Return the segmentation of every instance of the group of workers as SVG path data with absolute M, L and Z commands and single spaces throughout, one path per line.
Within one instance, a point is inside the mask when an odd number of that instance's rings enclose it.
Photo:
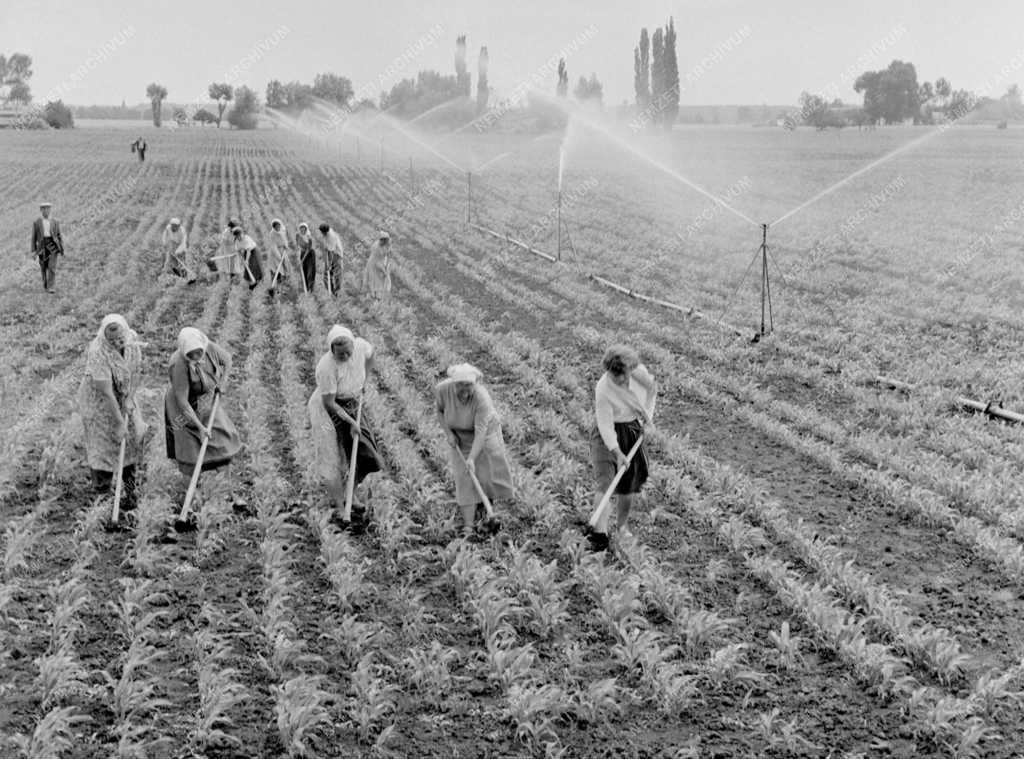
M 277 287 L 297 276 L 303 292 L 312 292 L 317 276 L 317 249 L 321 255 L 324 285 L 333 296 L 342 292 L 342 281 L 344 248 L 340 235 L 326 221 L 317 227 L 319 234 L 315 236 L 306 222 L 300 223 L 294 239 L 290 238 L 283 222 L 276 218 L 271 220 L 267 236 L 267 257 L 266 261 L 255 240 L 235 219 L 231 219 L 219 237 L 219 250 L 206 259 L 206 267 L 223 277 L 245 281 L 253 291 L 265 278 L 269 278 L 268 294 L 274 295 Z M 38 258 L 45 292 L 54 292 L 58 259 L 64 256 L 64 246 L 58 221 L 52 217 L 52 202 L 40 203 L 40 216 L 32 223 L 31 250 Z M 191 284 L 196 282 L 199 274 L 196 257 L 189 243 L 189 234 L 179 217 L 170 218 L 161 236 L 162 261 L 161 273 L 184 278 Z M 376 299 L 385 299 L 391 294 L 393 265 L 390 234 L 382 229 L 372 245 L 361 279 L 362 290 Z
M 371 417 L 361 399 L 373 368 L 376 347 L 347 328 L 336 324 L 327 333 L 326 350 L 316 364 L 315 387 L 306 403 L 316 458 L 311 464 L 323 481 L 328 498 L 344 527 L 364 520 L 367 506 L 353 496 L 349 520 L 344 520 L 351 450 L 356 449 L 353 477 L 355 489 L 369 474 L 386 472 L 386 464 L 379 451 Z M 121 478 L 126 511 L 135 507 L 135 478 L 148 428 L 136 400 L 142 361 L 139 338 L 122 316 L 113 313 L 102 320 L 97 335 L 89 344 L 78 400 L 84 424 L 87 458 L 97 495 L 109 492 L 116 479 L 121 441 L 126 441 Z M 648 479 L 648 465 L 643 436 L 654 415 L 656 383 L 630 346 L 615 345 L 607 349 L 602 361 L 604 371 L 595 388 L 595 423 L 589 440 L 595 491 L 595 515 L 588 536 L 593 551 L 607 549 L 611 503 L 603 497 L 615 485 L 618 529 L 625 531 L 634 497 Z M 185 481 L 195 473 L 227 466 L 242 448 L 239 434 L 217 396 L 226 392 L 232 357 L 195 327 L 182 328 L 167 366 L 168 387 L 164 399 L 164 424 L 167 456 L 178 464 Z M 483 495 L 499 508 L 514 499 L 514 489 L 499 416 L 479 370 L 468 363 L 452 365 L 433 392 L 437 419 L 447 438 L 457 506 L 461 514 L 461 537 L 475 539 L 484 520 Z M 604 501 L 610 504 L 599 513 L 596 509 Z
M 333 296 L 341 293 L 344 248 L 340 235 L 326 221 L 317 227 L 319 235 L 315 237 L 306 222 L 299 224 L 294 239 L 290 237 L 284 223 L 275 217 L 270 223 L 267 238 L 267 259 L 263 256 L 255 240 L 235 219 L 230 219 L 219 237 L 220 252 L 207 260 L 208 267 L 222 276 L 242 279 L 254 290 L 266 277 L 270 280 L 268 291 L 272 296 L 278 286 L 297 277 L 303 292 L 311 292 L 315 286 L 317 275 L 317 249 L 321 254 L 324 285 Z M 392 290 L 392 263 L 390 234 L 382 229 L 372 245 L 362 279 L 362 290 L 376 298 L 386 298 Z M 185 267 L 185 273 L 175 270 L 172 257 L 177 251 L 175 238 L 165 239 L 165 271 L 194 279 L 194 268 Z M 180 227 L 180 220 L 172 219 L 168 229 Z

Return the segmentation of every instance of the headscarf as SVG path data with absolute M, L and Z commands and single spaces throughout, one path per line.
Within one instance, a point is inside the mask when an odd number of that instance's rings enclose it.
M 173 226 L 179 226 L 181 225 L 181 221 L 179 218 L 175 217 L 170 219 L 169 224 Z
M 390 236 L 388 232 L 381 230 L 378 234 L 378 241 L 390 241 Z
M 476 384 L 482 377 L 482 372 L 471 364 L 467 363 L 453 365 L 448 367 L 446 371 L 448 377 L 455 382 L 466 382 Z
M 192 351 L 197 349 L 201 349 L 205 355 L 209 342 L 207 337 L 201 330 L 191 327 L 185 327 L 179 333 L 177 343 L 178 349 L 182 356 L 187 360 L 187 354 Z
M 304 228 L 308 234 L 309 230 L 308 223 L 302 222 L 298 224 L 298 229 L 300 233 L 301 233 Z
M 283 221 L 282 223 L 280 219 L 275 218 L 271 220 L 270 224 L 271 228 L 273 228 L 275 224 L 279 225 L 283 228 L 284 226 Z
M 344 338 L 348 339 L 354 346 L 355 340 L 354 334 L 347 328 L 341 325 L 336 324 L 329 330 L 327 343 L 329 351 L 337 340 Z
M 100 340 L 106 340 L 105 329 L 112 324 L 119 324 L 123 329 L 127 343 L 131 335 L 133 334 L 126 319 L 122 315 L 113 313 L 105 316 L 101 322 L 97 335 Z

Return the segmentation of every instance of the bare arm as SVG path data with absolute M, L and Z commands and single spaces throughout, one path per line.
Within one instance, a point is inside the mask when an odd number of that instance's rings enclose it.
M 354 427 L 357 427 L 356 420 L 341 407 L 336 401 L 335 396 L 331 393 L 326 393 L 321 396 L 323 405 L 329 416 L 334 421 L 335 425 L 346 423 Z

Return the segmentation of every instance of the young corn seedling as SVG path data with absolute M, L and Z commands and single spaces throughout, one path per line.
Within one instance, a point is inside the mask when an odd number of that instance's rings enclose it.
M 385 640 L 384 628 L 380 623 L 361 621 L 356 614 L 346 614 L 337 626 L 326 633 L 321 633 L 321 638 L 332 640 L 338 645 L 347 667 L 354 667 L 367 649 L 379 647 Z
M 1015 712 L 1019 710 L 1024 702 L 1024 692 L 1015 689 L 1019 684 L 1022 678 L 1022 665 L 1018 664 L 999 675 L 991 671 L 983 673 L 975 683 L 970 699 L 977 705 L 977 711 L 991 719 L 1003 715 L 1007 712 Z
M 559 687 L 550 683 L 523 682 L 510 684 L 506 696 L 506 707 L 509 717 L 516 726 L 515 738 L 535 747 L 546 741 L 557 741 L 558 737 L 553 727 L 553 722 L 563 716 L 569 708 L 569 700 L 566 693 Z
M 673 646 L 662 648 L 665 638 L 661 632 L 620 625 L 616 631 L 617 642 L 611 650 L 613 656 L 624 669 L 628 675 L 639 674 L 646 680 L 652 677 L 659 664 L 676 653 L 677 649 Z
M 25 759 L 59 759 L 69 753 L 80 739 L 74 731 L 77 726 L 91 721 L 89 717 L 78 713 L 77 707 L 66 706 L 51 708 L 36 726 L 31 736 L 15 735 L 13 739 Z
M 803 663 L 803 656 L 800 649 L 804 641 L 803 636 L 791 635 L 789 621 L 783 621 L 779 633 L 769 630 L 769 637 L 776 649 L 778 665 L 787 671 L 795 669 Z
M 45 532 L 45 528 L 39 524 L 39 518 L 37 512 L 31 512 L 24 516 L 10 521 L 5 531 L 4 540 L 3 575 L 5 580 L 9 580 L 18 572 L 28 570 L 28 561 L 35 546 L 39 539 Z
M 455 649 L 444 646 L 436 640 L 431 642 L 430 648 L 411 648 L 401 662 L 406 681 L 412 690 L 430 697 L 438 705 L 451 689 L 452 685 L 451 667 L 459 660 L 459 654 Z
M 56 650 L 65 645 L 73 645 L 75 637 L 82 628 L 83 624 L 79 612 L 93 601 L 84 582 L 73 569 L 69 578 L 55 588 L 51 588 L 50 593 L 54 600 L 54 607 L 50 615 L 50 629 L 51 633 L 49 649 Z
M 40 694 L 42 710 L 46 710 L 56 706 L 70 696 L 88 693 L 90 689 L 87 680 L 87 674 L 69 643 L 64 643 L 57 650 L 39 657 L 35 661 L 38 672 L 35 682 L 35 691 Z
M 487 657 L 491 671 L 491 677 L 500 683 L 503 689 L 507 691 L 514 683 L 528 681 L 533 675 L 537 657 L 531 642 L 517 647 L 512 640 L 506 639 L 489 643 L 487 650 Z
M 196 724 L 190 736 L 191 744 L 200 752 L 220 748 L 242 748 L 242 741 L 225 730 L 235 725 L 229 713 L 250 698 L 249 691 L 237 680 L 238 674 L 237 669 L 226 666 L 231 654 L 230 644 L 222 637 L 208 630 L 197 632 L 197 647 L 200 652 L 200 663 L 198 675 L 199 707 L 196 717 Z
M 383 724 L 394 712 L 397 707 L 396 699 L 400 691 L 398 687 L 385 681 L 385 675 L 392 674 L 390 669 L 374 662 L 375 654 L 371 651 L 361 658 L 352 675 L 352 684 L 353 696 L 347 700 L 346 711 L 362 742 L 370 742 L 374 732 L 379 732 Z
M 322 733 L 328 730 L 333 722 L 329 707 L 335 700 L 333 696 L 321 688 L 324 677 L 301 675 L 287 681 L 282 685 L 273 687 L 275 698 L 275 712 L 278 734 L 290 757 L 314 757 L 319 755 Z
M 595 723 L 605 715 L 621 713 L 620 694 L 617 678 L 612 677 L 590 682 L 584 687 L 573 686 L 570 703 L 572 712 L 578 720 L 587 723 Z
M 657 706 L 659 712 L 671 718 L 677 718 L 687 711 L 700 700 L 700 690 L 701 676 L 684 672 L 676 665 L 669 664 L 656 669 L 650 684 L 653 689 Z
M 763 682 L 765 678 L 764 674 L 745 666 L 744 661 L 748 644 L 737 643 L 725 646 L 713 652 L 704 663 L 703 674 L 715 687 L 721 687 L 729 682 L 750 684 Z

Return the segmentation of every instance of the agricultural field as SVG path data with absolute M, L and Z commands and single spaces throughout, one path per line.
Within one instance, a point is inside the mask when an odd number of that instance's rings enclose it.
M 344 140 L 279 130 L 153 132 L 145 164 L 134 160 L 122 129 L 0 134 L 0 313 L 3 449 L 0 459 L 0 755 L 90 757 L 752 757 L 1017 757 L 1024 742 L 1024 449 L 1018 429 L 953 409 L 957 394 L 1024 409 L 1020 272 L 1024 131 L 956 128 L 931 136 L 803 209 L 804 201 L 923 133 L 907 128 L 836 132 L 688 128 L 638 143 L 676 178 L 580 123 L 561 134 L 532 139 L 466 136 L 431 146 L 397 137 L 381 157 Z M 143 408 L 155 432 L 131 530 L 107 530 L 107 502 L 92 501 L 75 401 L 85 348 L 106 312 L 122 312 L 146 342 Z M 305 406 L 329 326 L 340 321 L 379 349 L 367 399 L 390 471 L 371 480 L 372 524 L 362 536 L 337 530 L 316 479 Z M 634 536 L 592 555 L 579 528 L 592 502 L 587 442 L 602 351 L 612 341 L 632 342 L 661 384 L 650 480 L 638 512 Z M 158 279 L 160 234 L 170 216 L 181 217 L 198 251 L 235 215 L 260 243 L 271 220 L 331 222 L 346 242 L 345 293 L 302 293 Z M 170 530 L 183 487 L 162 446 L 162 395 L 178 329 L 197 325 L 234 355 L 225 401 L 247 447 L 227 472 L 205 477 L 196 533 Z M 432 407 L 432 387 L 455 360 L 479 366 L 502 414 L 518 497 L 493 541 L 460 542 L 444 440 Z M 53 296 L 43 295 L 27 243 L 38 200 L 53 201 L 69 253 Z M 375 231 L 390 230 L 398 266 L 392 302 L 369 303 L 355 287 Z M 767 229 L 776 333 L 758 342 L 761 222 Z M 554 253 L 558 175 L 567 230 L 557 265 L 477 230 L 471 222 Z M 703 313 L 689 317 L 602 287 L 590 274 Z M 879 373 L 913 384 L 909 393 L 877 386 Z M 679 177 L 725 200 L 738 214 L 713 203 Z

